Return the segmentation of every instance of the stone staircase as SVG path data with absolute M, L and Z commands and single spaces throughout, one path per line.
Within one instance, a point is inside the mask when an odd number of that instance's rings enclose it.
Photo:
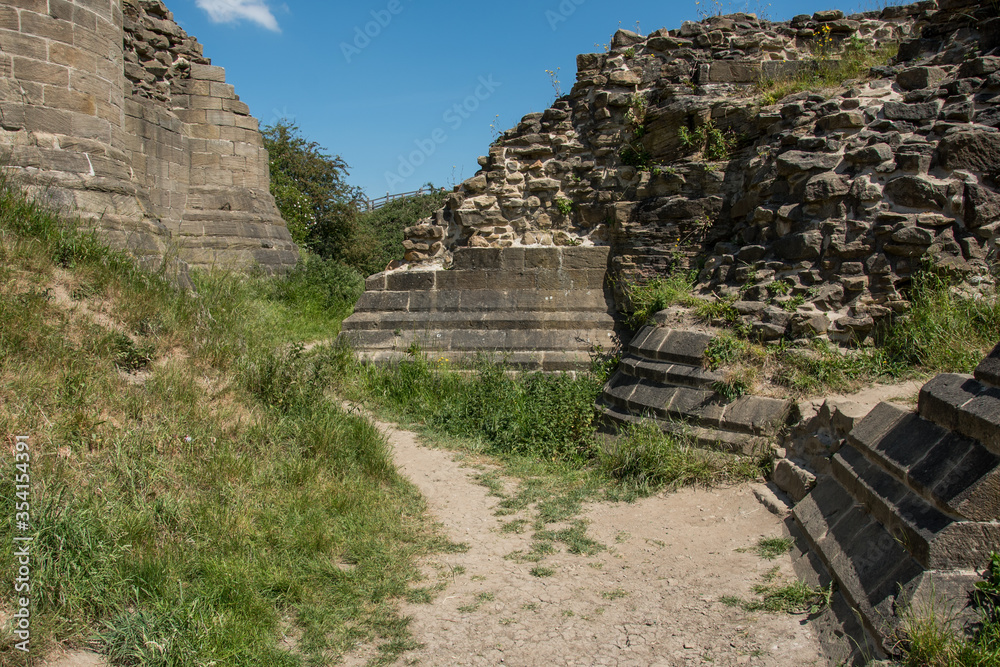
M 838 584 L 839 591 L 858 615 L 876 646 L 889 655 L 897 652 L 902 618 L 909 608 L 971 614 L 966 608 L 968 596 L 992 552 L 1000 548 L 1000 358 L 1000 344 L 972 376 L 951 374 L 937 376 L 921 389 L 917 414 L 883 402 L 856 425 L 831 459 L 830 474 L 820 476 L 814 489 L 792 511 L 808 542 Z
M 371 276 L 353 314 L 344 321 L 341 337 L 352 345 L 360 357 L 382 364 L 403 358 L 414 345 L 431 356 L 447 358 L 451 363 L 470 359 L 481 353 L 492 354 L 519 370 L 566 371 L 588 369 L 594 349 L 612 350 L 618 343 L 612 294 L 605 284 L 609 247 L 523 247 L 515 248 L 460 248 L 454 252 L 453 265 L 450 269 L 389 271 Z
M 790 418 L 792 401 L 747 395 L 734 400 L 727 400 L 712 387 L 726 379 L 723 373 L 703 368 L 704 352 L 713 335 L 699 330 L 669 328 L 650 325 L 641 330 L 628 345 L 618 370 L 606 384 L 596 406 L 604 415 L 606 429 L 613 431 L 626 424 L 652 419 L 663 431 L 688 434 L 701 446 L 751 453 L 760 451 L 769 444 Z

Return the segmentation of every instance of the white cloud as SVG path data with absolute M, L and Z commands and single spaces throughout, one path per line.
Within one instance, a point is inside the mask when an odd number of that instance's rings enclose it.
M 269 30 L 280 32 L 280 28 L 276 19 L 272 13 L 265 0 L 196 0 L 196 4 L 202 9 L 206 11 L 212 21 L 222 23 L 234 22 L 245 19 L 255 23 Z

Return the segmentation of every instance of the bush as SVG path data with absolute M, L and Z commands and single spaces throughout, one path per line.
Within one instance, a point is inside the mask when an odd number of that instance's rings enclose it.
M 442 206 L 448 194 L 435 189 L 430 185 L 431 193 L 391 201 L 384 206 L 373 211 L 360 213 L 350 236 L 348 246 L 339 254 L 343 261 L 360 272 L 365 277 L 385 270 L 390 262 L 403 259 L 404 229 L 417 224 Z

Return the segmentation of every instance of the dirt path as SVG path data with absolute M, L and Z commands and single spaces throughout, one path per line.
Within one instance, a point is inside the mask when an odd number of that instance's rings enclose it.
M 540 564 L 555 571 L 551 576 L 532 576 L 533 565 L 503 558 L 509 553 L 530 548 L 530 534 L 502 533 L 493 509 L 499 501 L 473 479 L 479 471 L 460 465 L 449 452 L 421 446 L 413 434 L 379 422 L 393 446 L 397 465 L 419 488 L 450 539 L 470 545 L 466 553 L 438 555 L 424 563 L 429 583 L 445 580 L 448 587 L 429 604 L 406 604 L 402 612 L 413 617 L 411 631 L 423 647 L 405 654 L 398 664 L 450 667 L 461 665 L 631 665 L 825 665 L 817 639 L 803 615 L 751 613 L 720 603 L 722 596 L 752 597 L 751 589 L 777 563 L 783 577 L 794 579 L 788 555 L 769 562 L 752 553 L 735 551 L 754 544 L 760 538 L 786 535 L 783 521 L 766 510 L 747 486 L 709 491 L 691 490 L 646 499 L 636 503 L 594 503 L 584 509 L 590 536 L 608 546 L 608 550 L 591 557 L 557 552 Z

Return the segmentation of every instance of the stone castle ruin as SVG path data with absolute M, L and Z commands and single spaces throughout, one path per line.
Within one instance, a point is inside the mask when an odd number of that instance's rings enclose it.
M 830 10 L 776 24 L 745 13 L 714 17 L 644 36 L 619 30 L 606 53 L 580 55 L 576 85 L 543 113 L 529 114 L 491 145 L 479 173 L 456 188 L 440 211 L 405 232 L 406 265 L 374 276 L 341 334 L 366 358 L 386 363 L 418 347 L 454 361 L 485 350 L 503 353 L 514 367 L 555 371 L 586 367 L 593 351 L 622 343 L 623 361 L 597 401 L 608 428 L 650 417 L 666 431 L 682 427 L 702 445 L 749 452 L 782 445 L 772 480 L 787 494 L 805 553 L 799 566 L 838 585 L 827 614 L 875 653 L 893 653 L 906 609 L 938 597 L 961 611 L 990 550 L 1000 548 L 1000 347 L 971 375 L 941 375 L 923 387 L 916 412 L 885 403 L 868 412 L 833 400 L 804 416 L 790 400 L 752 396 L 726 398 L 714 389 L 724 377 L 702 363 L 714 331 L 668 312 L 629 340 L 617 314 L 628 305 L 622 280 L 693 269 L 701 295 L 731 298 L 746 330 L 762 341 L 819 338 L 863 344 L 878 323 L 906 310 L 913 275 L 926 266 L 962 278 L 969 289 L 993 283 L 1000 226 L 1000 18 L 990 0 L 924 0 L 911 5 L 851 16 Z M 160 0 L 10 0 L 0 3 L 0 146 L 5 164 L 24 185 L 154 266 L 169 258 L 177 268 L 258 265 L 275 272 L 294 265 L 299 255 L 269 193 L 268 160 L 255 118 Z M 809 68 L 826 68 L 849 52 L 899 47 L 893 62 L 826 94 L 809 91 L 763 101 L 754 88 L 761 80 L 781 80 Z M 831 655 L 850 658 L 838 629 L 830 633 Z
M 644 36 L 620 29 L 606 53 L 580 55 L 574 89 L 542 113 L 529 114 L 491 145 L 478 173 L 455 189 L 442 209 L 406 232 L 406 265 L 368 278 L 367 289 L 342 334 L 364 357 L 380 362 L 401 358 L 413 346 L 453 360 L 485 350 L 501 353 L 518 368 L 556 370 L 585 366 L 588 353 L 622 336 L 622 361 L 597 404 L 608 427 L 651 418 L 664 430 L 683 430 L 704 446 L 747 452 L 781 445 L 772 480 L 787 496 L 805 554 L 798 565 L 805 575 L 837 586 L 820 626 L 835 660 L 854 661 L 898 651 L 906 610 L 932 607 L 968 613 L 969 590 L 1000 543 L 1000 403 L 997 370 L 1000 345 L 973 376 L 943 375 L 923 387 L 916 412 L 885 403 L 870 411 L 830 400 L 814 414 L 801 414 L 792 401 L 752 396 L 729 399 L 714 390 L 724 376 L 705 368 L 704 356 L 714 331 L 666 310 L 630 340 L 617 321 L 628 304 L 622 281 L 680 270 L 695 271 L 700 295 L 732 299 L 744 329 L 761 341 L 825 339 L 844 344 L 864 344 L 878 324 L 909 308 L 908 293 L 915 273 L 927 267 L 962 279 L 968 290 L 993 285 L 1000 226 L 1000 19 L 993 4 L 971 0 L 928 0 L 852 16 L 829 10 L 775 24 L 745 13 L 714 17 Z M 847 52 L 899 48 L 889 65 L 862 72 L 832 93 L 805 91 L 770 101 L 755 93 L 758 82 L 792 77 L 805 68 L 827 68 Z
M 160 0 L 22 0 L 0 3 L 0 154 L 8 167 L 48 203 L 78 216 L 113 242 L 156 266 L 166 257 L 194 267 L 262 265 L 266 270 L 279 271 L 294 265 L 299 254 L 269 192 L 268 160 L 256 121 L 225 79 L 225 72 L 203 56 L 202 46 L 175 23 L 171 14 Z

